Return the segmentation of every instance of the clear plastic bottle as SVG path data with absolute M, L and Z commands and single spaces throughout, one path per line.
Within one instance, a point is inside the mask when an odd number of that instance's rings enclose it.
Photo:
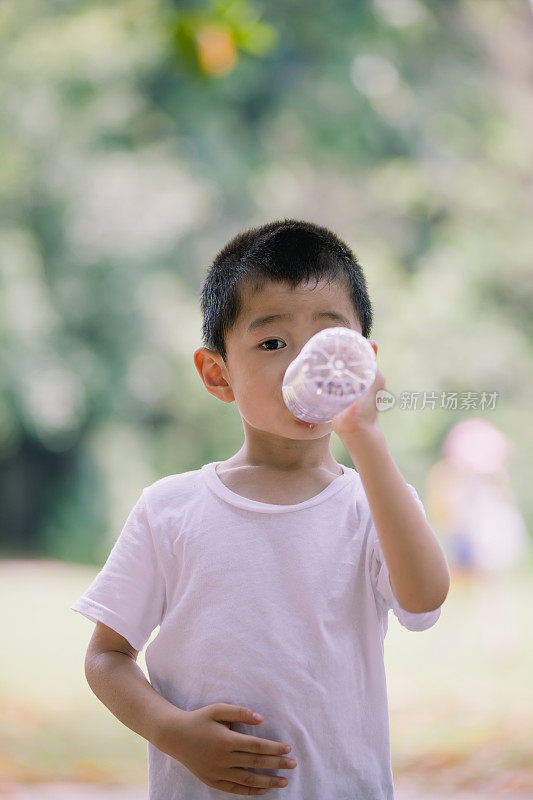
M 337 413 L 357 400 L 374 382 L 377 369 L 376 355 L 372 346 L 368 340 L 356 331 L 343 327 L 333 327 L 322 330 L 309 339 L 298 355 L 288 366 L 283 379 L 282 388 L 283 399 L 290 412 L 300 420 L 315 424 L 331 421 Z

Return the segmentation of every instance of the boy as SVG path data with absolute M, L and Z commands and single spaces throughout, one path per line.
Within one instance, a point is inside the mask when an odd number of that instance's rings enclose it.
M 289 413 L 280 390 L 285 370 L 311 336 L 326 326 L 347 325 L 368 338 L 373 316 L 363 273 L 352 251 L 329 230 L 306 222 L 286 219 L 240 233 L 220 251 L 202 286 L 203 346 L 194 351 L 194 364 L 208 392 L 223 402 L 236 402 L 243 423 L 245 444 L 229 459 L 206 464 L 200 469 L 164 477 L 143 490 L 101 572 L 71 608 L 97 623 L 86 657 L 85 672 L 91 689 L 119 720 L 148 740 L 148 775 L 151 800 L 215 800 L 222 793 L 251 796 L 265 793 L 295 800 L 393 800 L 383 643 L 390 608 L 407 629 L 420 632 L 436 623 L 449 588 L 449 573 L 443 552 L 426 518 L 422 503 L 396 467 L 377 424 L 375 393 L 386 385 L 382 372 L 364 395 L 329 422 L 310 427 Z M 340 436 L 357 469 L 337 463 L 328 448 L 332 429 Z M 161 628 L 145 653 L 151 685 L 134 660 L 158 624 Z M 291 748 L 295 763 L 288 761 L 285 744 Z

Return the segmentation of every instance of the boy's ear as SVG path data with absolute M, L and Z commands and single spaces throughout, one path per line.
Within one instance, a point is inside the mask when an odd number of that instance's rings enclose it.
M 227 403 L 233 402 L 235 398 L 229 382 L 229 376 L 222 357 L 216 352 L 204 347 L 200 347 L 195 350 L 193 354 L 193 358 L 195 366 L 208 392 L 220 400 Z
M 374 340 L 370 339 L 369 340 L 369 341 L 373 348 L 376 355 L 377 357 L 378 350 L 378 346 L 376 342 Z

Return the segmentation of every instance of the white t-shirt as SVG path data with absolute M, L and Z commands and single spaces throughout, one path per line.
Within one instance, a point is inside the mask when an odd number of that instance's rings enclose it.
M 343 472 L 316 496 L 294 505 L 275 505 L 247 499 L 226 488 L 216 472 L 217 461 L 195 470 L 164 477 L 143 489 L 103 567 L 84 594 L 70 607 L 94 622 L 101 621 L 127 639 L 136 650 L 142 650 L 156 626 L 161 627 L 144 654 L 151 684 L 163 697 L 181 709 L 192 710 L 217 702 L 244 706 L 264 715 L 260 724 L 231 723 L 232 730 L 291 745 L 296 769 L 253 769 L 257 773 L 286 776 L 288 786 L 268 789 L 267 796 L 295 800 L 393 800 L 384 646 L 390 607 L 402 625 L 415 632 L 427 629 L 439 619 L 441 609 L 426 613 L 409 613 L 399 606 L 391 590 L 388 572 L 361 479 L 355 469 L 341 465 Z M 218 800 L 224 793 L 207 786 L 179 762 L 148 743 L 149 800 Z M 415 488 L 408 486 L 422 507 Z

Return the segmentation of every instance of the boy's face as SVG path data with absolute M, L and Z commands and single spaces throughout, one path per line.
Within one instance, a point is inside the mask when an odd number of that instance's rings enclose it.
M 208 391 L 224 402 L 236 402 L 243 421 L 247 444 L 256 443 L 255 452 L 261 451 L 261 441 L 267 450 L 281 446 L 297 447 L 310 444 L 315 440 L 315 447 L 328 447 L 332 425 L 331 421 L 310 428 L 300 422 L 289 412 L 282 395 L 282 381 L 287 368 L 311 337 L 324 328 L 345 326 L 362 333 L 362 328 L 353 308 L 346 285 L 336 281 L 316 283 L 316 279 L 292 289 L 284 284 L 269 282 L 260 290 L 254 293 L 248 288 L 243 290 L 243 310 L 235 326 L 226 339 L 226 364 L 219 354 L 206 348 L 200 348 L 194 352 L 195 365 Z M 259 326 L 251 325 L 259 318 L 276 314 L 291 314 L 293 319 L 276 319 Z M 326 311 L 342 315 L 343 320 L 317 314 Z

